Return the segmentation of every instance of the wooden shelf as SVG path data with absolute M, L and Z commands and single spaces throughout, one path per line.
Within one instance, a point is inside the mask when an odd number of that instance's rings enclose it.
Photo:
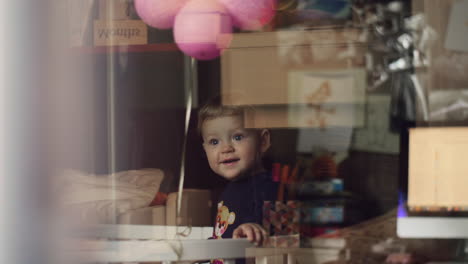
M 160 43 L 158 44 L 135 45 L 121 46 L 96 46 L 76 47 L 72 47 L 71 50 L 72 52 L 83 53 L 111 53 L 118 52 L 129 53 L 152 52 L 168 52 L 179 51 L 179 49 L 175 43 Z

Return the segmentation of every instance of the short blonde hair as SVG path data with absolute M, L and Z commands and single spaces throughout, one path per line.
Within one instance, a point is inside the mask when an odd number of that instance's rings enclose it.
M 208 101 L 198 112 L 198 124 L 197 128 L 199 133 L 202 134 L 202 127 L 204 122 L 216 118 L 230 116 L 237 116 L 244 117 L 247 106 L 229 105 L 222 105 L 220 96 L 217 96 Z

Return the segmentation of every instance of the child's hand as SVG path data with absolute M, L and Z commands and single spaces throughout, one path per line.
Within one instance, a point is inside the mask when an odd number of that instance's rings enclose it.
M 261 245 L 267 241 L 268 239 L 268 235 L 264 228 L 259 225 L 255 223 L 245 223 L 236 228 L 233 232 L 233 238 L 246 238 L 251 242 L 252 242 L 257 246 Z

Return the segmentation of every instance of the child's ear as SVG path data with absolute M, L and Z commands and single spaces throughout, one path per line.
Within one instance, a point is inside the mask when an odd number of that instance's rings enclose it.
M 262 154 L 266 152 L 269 148 L 271 144 L 270 137 L 270 131 L 267 129 L 263 129 L 260 134 L 260 150 Z

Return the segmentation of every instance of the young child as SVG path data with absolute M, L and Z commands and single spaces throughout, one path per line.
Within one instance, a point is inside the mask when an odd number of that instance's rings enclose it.
M 213 237 L 217 239 L 226 238 L 238 238 L 245 237 L 250 241 L 258 245 L 262 244 L 269 236 L 261 226 L 263 202 L 275 200 L 278 188 L 277 184 L 272 181 L 271 176 L 264 168 L 262 162 L 262 156 L 270 146 L 270 132 L 266 129 L 251 129 L 245 128 L 244 123 L 246 109 L 238 106 L 223 106 L 213 100 L 199 110 L 198 128 L 203 140 L 203 146 L 211 169 L 217 174 L 230 181 L 221 196 L 219 201 Z

